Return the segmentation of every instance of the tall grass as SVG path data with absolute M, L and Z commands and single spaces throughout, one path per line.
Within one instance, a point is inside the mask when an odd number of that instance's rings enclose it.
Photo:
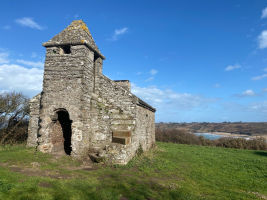
M 184 130 L 178 130 L 174 129 L 170 130 L 164 130 L 156 129 L 156 141 L 163 142 L 171 143 L 184 144 L 192 145 L 211 146 L 229 148 L 241 149 L 258 150 L 267 150 L 267 142 L 265 138 L 261 137 L 251 140 L 247 140 L 242 138 L 238 138 L 224 137 L 217 140 L 211 140 L 207 139 L 202 136 L 198 136 L 194 134 L 188 132 Z

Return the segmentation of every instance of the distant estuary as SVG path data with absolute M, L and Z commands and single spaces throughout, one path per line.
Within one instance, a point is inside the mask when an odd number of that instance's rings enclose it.
M 200 136 L 202 136 L 207 139 L 214 140 L 218 139 L 222 137 L 228 137 L 239 138 L 243 138 L 248 140 L 249 138 L 250 140 L 249 136 L 239 136 L 223 135 L 218 134 L 204 133 L 195 133 L 195 135 Z

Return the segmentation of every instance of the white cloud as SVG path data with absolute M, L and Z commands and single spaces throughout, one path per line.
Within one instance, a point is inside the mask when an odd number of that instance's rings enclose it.
M 24 18 L 21 18 L 14 21 L 23 26 L 24 26 L 36 29 L 43 30 L 44 28 L 39 25 L 35 22 L 33 18 L 26 17 L 22 17 Z
M 29 66 L 33 67 L 42 68 L 44 67 L 44 63 L 42 62 L 37 62 L 29 61 L 21 60 L 17 59 L 16 62 Z
M 158 71 L 154 69 L 151 69 L 150 72 L 151 75 L 153 76 L 158 73 Z
M 225 107 L 222 109 L 229 110 L 236 113 L 237 112 L 254 112 L 263 113 L 267 113 L 267 101 L 262 101 L 264 102 L 256 102 L 250 103 L 246 105 L 242 105 L 242 104 L 231 102 L 223 103 L 221 104 Z
M 147 81 L 151 81 L 154 80 L 154 77 L 151 77 L 145 80 L 147 83 Z
M 7 30 L 11 28 L 11 26 L 7 25 L 3 27 L 2 28 L 6 30 Z
M 33 69 L 28 69 L 21 66 L 12 64 L 10 65 L 6 64 L 2 64 L 1 66 L 0 64 L 0 81 L 1 89 L 4 90 L 11 90 L 20 91 L 31 96 L 33 96 L 42 91 L 42 87 L 43 73 L 43 69 L 31 68 Z
M 220 85 L 219 84 L 216 84 L 212 87 L 218 88 L 216 87 L 220 87 Z
M 265 88 L 261 90 L 262 93 L 266 93 L 267 92 L 267 88 Z
M 240 68 L 242 67 L 237 63 L 238 64 L 227 66 L 225 69 L 225 71 L 229 71 Z
M 262 14 L 261 18 L 266 18 L 267 16 L 267 6 L 266 8 L 262 10 Z
M 37 53 L 33 52 L 32 51 L 31 57 L 35 58 L 36 56 L 37 58 Z
M 117 29 L 115 30 L 113 35 L 111 39 L 107 39 L 110 41 L 117 41 L 121 36 L 127 32 L 128 28 L 127 27 L 123 27 L 125 28 L 122 28 L 118 30 Z
M 139 75 L 143 73 L 144 72 L 137 72 L 139 73 L 135 73 L 135 75 Z
M 9 54 L 6 52 L 0 52 L 0 64 L 2 64 L 9 63 L 9 59 L 8 58 Z
M 267 101 L 262 101 L 264 102 L 258 102 L 250 103 L 247 107 L 250 111 L 259 112 L 267 113 Z
M 258 47 L 261 49 L 263 49 L 267 47 L 267 30 L 266 30 L 262 31 L 262 33 L 258 36 L 257 40 L 258 38 Z
M 183 93 L 178 93 L 174 91 L 169 89 L 163 90 L 159 89 L 155 86 L 146 87 L 140 88 L 142 87 L 138 87 L 134 84 L 132 84 L 131 92 L 152 106 L 162 110 L 162 111 L 167 112 L 167 109 L 171 109 L 172 111 L 179 110 L 189 110 L 195 107 L 204 106 L 206 106 L 210 104 L 218 101 L 220 99 L 214 98 L 208 98 L 200 94 L 192 95 L 193 94 Z
M 252 79 L 250 80 L 257 81 L 255 80 L 260 80 L 267 77 L 267 74 L 263 74 L 263 75 L 250 78 Z
M 267 72 L 267 68 L 264 69 L 262 70 Z
M 233 96 L 235 96 L 241 98 L 245 97 L 249 97 L 260 96 L 258 94 L 253 91 L 254 90 L 248 89 L 250 90 L 247 90 L 243 92 L 241 93 L 243 94 L 237 94 Z

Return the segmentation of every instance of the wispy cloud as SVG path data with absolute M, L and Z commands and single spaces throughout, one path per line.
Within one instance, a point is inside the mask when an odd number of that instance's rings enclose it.
M 260 95 L 256 93 L 252 90 L 251 89 L 247 90 L 243 92 L 240 94 L 235 94 L 234 96 L 239 98 L 250 97 L 258 96 Z
M 135 75 L 139 75 L 143 73 L 144 72 L 139 72 L 135 73 Z
M 75 15 L 74 18 L 77 19 L 78 17 L 78 15 Z
M 3 27 L 2 28 L 6 30 L 7 30 L 11 28 L 11 26 L 7 25 Z
M 241 68 L 241 67 L 238 63 L 234 65 L 230 65 L 225 68 L 225 71 L 230 71 L 236 69 Z
M 40 30 L 42 30 L 45 28 L 41 26 L 36 23 L 33 18 L 25 17 L 22 18 L 18 18 L 20 19 L 15 20 L 15 22 L 23 26 L 24 26 Z
M 160 111 L 166 112 L 170 110 L 174 112 L 180 110 L 190 110 L 195 107 L 205 107 L 212 103 L 219 101 L 219 99 L 217 98 L 208 98 L 203 95 L 199 94 L 194 94 L 196 95 L 185 93 L 178 93 L 170 89 L 161 90 L 155 86 L 143 87 L 138 87 L 134 84 L 132 84 L 131 90 L 133 94 L 137 95 L 140 98 L 151 105 L 152 106 L 157 108 L 157 110 L 162 110 Z
M 124 75 L 124 73 L 119 71 L 118 73 L 117 71 L 117 75 Z
M 151 77 L 145 80 L 147 83 L 147 81 L 151 81 L 154 80 L 154 77 Z
M 213 87 L 217 88 L 221 86 L 219 84 L 215 84 Z
M 255 51 L 254 49 L 253 51 L 249 53 L 249 57 L 255 56 L 257 53 L 256 49 Z
M 29 61 L 21 60 L 17 59 L 16 62 L 29 66 L 39 68 L 43 68 L 44 67 L 44 63 L 42 62 L 37 62 Z
M 264 102 L 256 102 L 250 103 L 246 105 L 243 105 L 238 103 L 230 102 L 223 103 L 221 104 L 225 107 L 222 109 L 226 110 L 230 110 L 236 112 L 245 112 L 243 111 L 250 112 L 267 113 L 267 101 L 262 101 Z
M 267 77 L 267 74 L 262 74 L 264 75 L 252 77 L 251 80 L 256 81 L 256 80 L 260 80 Z
M 262 70 L 267 72 L 267 68 L 264 69 Z
M 267 92 L 267 88 L 265 88 L 261 90 L 262 93 L 266 93 Z
M 261 18 L 266 18 L 267 16 L 267 6 L 266 8 L 262 10 L 262 14 Z
M 266 30 L 262 31 L 262 33 L 258 36 L 257 41 L 258 39 L 258 48 L 263 49 L 267 47 L 267 30 Z
M 118 30 L 118 29 L 115 30 L 113 36 L 109 39 L 106 40 L 112 41 L 116 41 L 124 34 L 129 30 L 127 29 L 129 28 L 125 27 Z
M 154 69 L 151 69 L 150 72 L 151 75 L 153 76 L 158 73 L 158 71 Z
M 35 58 L 36 56 L 37 58 L 37 53 L 33 52 L 32 51 L 31 57 Z
M 4 64 L 9 63 L 9 58 L 8 60 L 9 53 L 5 52 L 0 52 L 0 64 Z

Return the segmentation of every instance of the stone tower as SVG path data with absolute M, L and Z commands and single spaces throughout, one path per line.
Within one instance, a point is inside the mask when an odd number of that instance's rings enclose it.
M 79 155 L 89 149 L 89 144 L 82 141 L 88 141 L 90 127 L 84 124 L 90 124 L 90 95 L 94 92 L 95 77 L 95 73 L 102 71 L 102 63 L 105 58 L 100 52 L 93 39 L 86 25 L 82 20 L 78 20 L 71 23 L 67 28 L 47 42 L 42 44 L 46 49 L 46 58 L 44 71 L 43 88 L 43 92 L 41 101 L 39 138 L 38 139 L 39 144 L 38 149 L 43 152 L 50 152 L 63 151 L 65 145 L 71 149 L 65 150 L 68 155 L 71 151 L 73 156 Z M 63 132 L 61 126 L 66 130 L 63 138 Z
M 68 27 L 43 45 L 46 49 L 46 59 L 44 67 L 43 87 L 43 91 L 34 97 L 30 102 L 30 115 L 27 146 L 36 147 L 40 151 L 46 153 L 59 153 L 66 154 L 76 157 L 90 156 L 91 159 L 100 162 L 119 164 L 126 164 L 136 153 L 141 147 L 145 152 L 155 144 L 155 109 L 131 93 L 131 83 L 127 80 L 118 80 L 112 81 L 102 73 L 102 67 L 105 57 L 101 54 L 92 37 L 85 23 L 81 20 L 77 20 L 72 22 Z

